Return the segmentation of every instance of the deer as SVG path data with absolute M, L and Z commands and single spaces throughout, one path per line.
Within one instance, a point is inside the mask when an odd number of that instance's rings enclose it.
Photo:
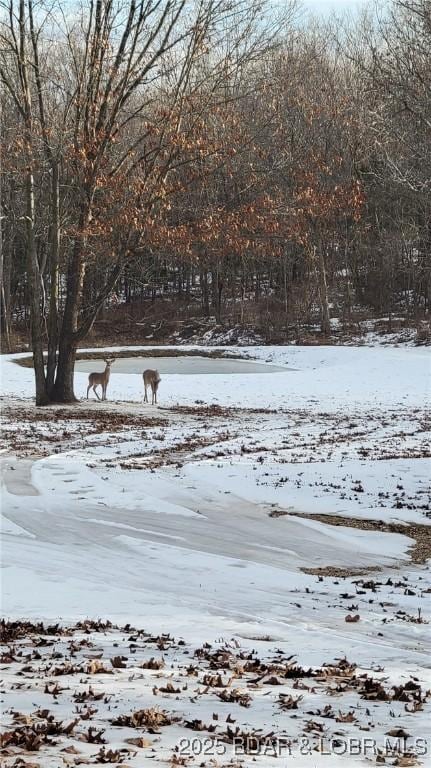
M 103 360 L 106 364 L 105 370 L 102 372 L 94 372 L 89 374 L 88 380 L 87 395 L 87 400 L 89 396 L 89 391 L 91 386 L 98 400 L 106 400 L 106 392 L 109 381 L 110 376 L 110 372 L 111 366 L 115 360 L 115 358 L 107 358 Z M 99 385 L 102 387 L 102 398 L 100 398 L 96 390 Z
M 161 380 L 158 370 L 146 369 L 143 374 L 144 387 L 145 389 L 144 402 L 148 402 L 147 392 L 147 388 L 151 386 L 152 396 L 152 405 L 157 403 L 157 394 L 158 386 Z

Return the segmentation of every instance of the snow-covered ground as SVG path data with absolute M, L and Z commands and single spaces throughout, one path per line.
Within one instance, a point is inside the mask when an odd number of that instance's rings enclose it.
M 196 375 L 191 380 L 180 375 L 165 376 L 159 399 L 162 405 L 181 404 L 192 404 L 199 400 L 210 403 L 251 408 L 304 408 L 315 411 L 340 411 L 353 412 L 357 408 L 365 409 L 378 407 L 386 411 L 409 406 L 423 408 L 431 401 L 431 356 L 429 348 L 327 347 L 294 347 L 267 346 L 263 347 L 219 347 L 223 354 L 242 354 L 264 362 L 293 369 L 264 379 L 259 374 L 218 376 Z M 31 369 L 23 368 L 12 363 L 12 358 L 28 357 L 27 352 L 19 355 L 2 355 L 2 395 L 29 397 L 33 390 L 33 374 Z M 115 363 L 112 370 L 109 394 L 110 400 L 142 401 L 142 378 L 128 374 L 115 374 Z M 76 373 L 76 395 L 85 397 L 87 385 L 87 373 Z M 182 345 L 178 352 L 195 349 L 198 355 L 203 348 Z M 136 347 L 110 347 L 106 351 L 136 350 Z M 141 347 L 143 355 L 155 347 Z M 98 369 L 103 371 L 103 363 L 99 362 Z M 212 353 L 219 348 L 211 347 Z
M 363 747 L 355 757 L 350 739 L 369 736 L 382 746 L 386 733 L 400 727 L 412 736 L 408 743 L 423 764 L 430 755 L 429 704 L 403 694 L 399 703 L 389 687 L 414 680 L 426 691 L 431 685 L 429 658 L 430 583 L 429 411 L 431 362 L 426 348 L 257 347 L 240 349 L 242 354 L 287 370 L 268 373 L 162 375 L 158 408 L 142 404 L 142 378 L 112 369 L 107 402 L 84 401 L 77 406 L 35 409 L 32 403 L 33 370 L 16 365 L 17 355 L 1 357 L 3 413 L 2 500 L 2 608 L 6 618 L 71 622 L 99 617 L 154 633 L 169 632 L 187 644 L 169 643 L 163 653 L 169 672 L 139 671 L 130 654 L 129 632 L 109 628 L 88 637 L 106 658 L 124 653 L 126 666 L 96 679 L 111 703 L 92 716 L 97 727 L 108 727 L 112 697 L 119 714 L 158 705 L 181 718 L 137 756 L 122 754 L 127 765 L 140 766 L 148 758 L 163 764 L 251 764 L 226 736 L 226 715 L 230 715 L 241 732 L 288 735 L 296 765 L 328 765 L 347 757 L 331 743 L 331 757 L 313 749 L 312 756 L 300 752 L 301 737 L 344 740 L 351 764 L 370 760 Z M 25 673 L 32 693 L 13 689 L 19 667 L 16 657 L 4 669 L 4 705 L 29 715 L 53 702 L 44 685 L 53 678 L 50 644 L 42 667 Z M 247 706 L 220 701 L 215 687 L 202 685 L 201 674 L 215 668 L 199 649 L 206 642 L 228 654 L 219 669 L 233 679 L 226 690 L 241 688 L 253 695 Z M 282 684 L 266 683 L 255 663 L 255 674 L 238 673 L 239 657 L 254 650 L 262 665 L 294 655 L 296 664 L 315 669 L 318 682 L 281 672 Z M 59 747 L 46 747 L 40 766 L 59 766 L 74 758 L 92 763 L 100 747 L 70 736 L 80 755 L 60 759 Z M 227 749 L 192 755 L 173 752 L 183 738 L 213 739 L 218 736 Z M 321 681 L 323 666 L 345 657 L 359 668 L 352 674 L 334 673 L 339 690 L 331 693 Z M 388 697 L 369 698 L 358 689 L 360 674 L 384 680 Z M 119 749 L 130 734 L 109 725 L 107 748 Z M 57 697 L 60 718 L 72 718 L 74 702 L 66 692 Z M 81 691 L 91 682 L 83 668 L 65 684 Z M 178 693 L 153 692 L 154 676 L 172 682 Z M 279 703 L 295 689 L 304 698 L 291 710 Z M 77 372 L 75 393 L 84 397 L 88 374 Z M 351 714 L 347 720 L 323 713 L 326 705 Z M 217 729 L 186 726 L 185 721 L 213 722 Z M 257 759 L 264 765 L 281 765 L 269 752 Z M 70 659 L 60 633 L 53 647 Z M 33 648 L 32 632 L 13 647 Z M 420 754 L 419 738 L 427 739 L 427 755 Z M 185 671 L 197 657 L 197 675 Z M 224 354 L 238 354 L 238 348 L 223 349 Z

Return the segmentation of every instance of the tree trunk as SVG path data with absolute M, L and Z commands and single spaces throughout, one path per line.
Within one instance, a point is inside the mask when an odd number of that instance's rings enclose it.
M 318 250 L 318 264 L 316 264 L 316 248 L 314 248 L 314 259 L 316 266 L 320 304 L 321 316 L 321 331 L 324 336 L 331 336 L 331 331 L 330 318 L 328 297 L 325 262 L 323 248 L 320 246 Z
M 59 350 L 55 381 L 52 390 L 52 399 L 56 402 L 68 403 L 76 401 L 73 384 L 75 362 L 77 343 L 75 336 L 77 332 L 79 312 L 86 266 L 84 256 L 86 241 L 86 230 L 90 216 L 90 207 L 83 205 L 79 220 L 79 233 L 76 237 L 72 256 L 68 267 L 66 299 L 59 339 Z
M 12 239 L 10 231 L 3 237 L 3 216 L 1 215 L 3 208 L 1 196 L 2 192 L 0 185 L 0 282 L 1 287 L 0 304 L 0 314 L 1 334 L 4 339 L 4 343 L 5 351 L 10 352 L 10 323 L 11 313 L 10 298 L 12 255 Z M 0 183 L 1 185 L 1 173 L 0 175 Z M 10 230 L 10 227 L 6 228 Z
M 213 305 L 217 324 L 221 324 L 222 320 L 222 302 L 223 282 L 219 270 L 219 264 L 217 264 L 216 270 L 212 270 L 212 293 Z
M 46 384 L 43 350 L 42 319 L 41 314 L 41 278 L 39 268 L 34 231 L 34 177 L 31 169 L 26 174 L 25 189 L 26 209 L 27 261 L 31 318 L 31 333 L 36 390 L 36 405 L 41 406 L 49 403 L 49 399 Z
M 77 402 L 74 392 L 74 371 L 76 356 L 76 344 L 72 341 L 62 337 L 60 341 L 58 357 L 57 372 L 54 386 L 52 392 L 52 398 L 53 402 L 70 403 Z
M 209 318 L 210 316 L 209 292 L 208 287 L 208 274 L 206 269 L 202 269 L 200 276 L 200 282 L 202 294 L 202 304 L 205 317 Z
M 217 302 L 217 321 L 220 325 L 222 321 L 222 296 L 224 285 L 224 284 L 220 277 L 218 277 L 218 281 Z
M 15 183 L 14 174 L 3 175 L 2 158 L 0 152 L 0 287 L 0 322 L 1 334 L 4 339 L 5 351 L 11 352 L 10 332 L 11 328 L 11 281 L 13 256 L 14 232 L 14 218 L 13 213 L 15 206 Z M 0 103 L 0 126 L 2 115 L 2 108 Z M 3 178 L 7 178 L 7 185 L 3 186 Z M 8 195 L 7 203 L 5 199 L 7 189 Z
M 259 269 L 256 270 L 255 281 L 255 301 L 258 302 L 260 298 L 261 290 L 260 273 Z
M 240 291 L 241 291 L 240 300 L 240 324 L 242 325 L 244 324 L 245 308 L 245 297 L 246 293 L 245 278 L 244 272 L 243 272 Z
M 288 283 L 287 262 L 287 258 L 284 254 L 283 267 L 283 280 L 284 302 L 285 326 L 286 331 L 288 331 L 289 323 L 289 288 Z
M 51 192 L 51 214 L 50 271 L 50 286 L 49 309 L 48 332 L 47 388 L 49 394 L 51 395 L 53 390 L 57 360 L 58 336 L 59 331 L 58 326 L 58 281 L 60 238 L 59 186 L 58 163 L 54 161 L 52 169 Z
M 0 301 L 1 305 L 0 320 L 0 325 L 1 335 L 4 340 L 4 348 L 6 352 L 10 352 L 11 347 L 10 340 L 10 309 L 9 300 L 7 294 L 4 263 L 3 262 L 3 256 L 0 252 L 0 277 L 1 290 Z M 2 247 L 0 246 L 0 251 Z

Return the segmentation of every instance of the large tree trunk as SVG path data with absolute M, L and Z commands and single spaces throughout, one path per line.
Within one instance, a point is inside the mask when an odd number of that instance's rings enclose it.
M 74 371 L 76 356 L 76 344 L 70 339 L 62 337 L 60 341 L 58 357 L 57 370 L 55 382 L 52 392 L 52 398 L 53 402 L 70 403 L 77 402 L 74 392 Z
M 47 385 L 47 390 L 51 397 L 53 391 L 57 360 L 58 337 L 59 333 L 58 322 L 58 281 L 60 238 L 59 182 L 58 164 L 56 160 L 52 167 L 51 192 L 51 220 L 50 243 L 50 285 L 49 308 L 48 335 Z
M 86 264 L 84 256 L 86 243 L 86 230 L 90 216 L 90 208 L 84 205 L 81 210 L 79 222 L 79 232 L 75 240 L 72 256 L 68 267 L 66 289 L 66 298 L 61 329 L 59 334 L 58 357 L 55 380 L 52 390 L 52 399 L 56 402 L 69 403 L 77 400 L 74 394 L 73 378 L 77 344 L 78 321 Z
M 89 219 L 90 213 L 89 209 L 83 212 L 80 231 L 83 235 L 75 240 L 73 255 L 68 269 L 67 294 L 62 325 L 59 337 L 58 358 L 55 381 L 52 391 L 52 399 L 56 402 L 72 403 L 77 401 L 74 392 L 74 369 L 78 344 L 83 340 L 90 331 L 100 310 L 115 286 L 122 273 L 125 255 L 125 251 L 121 251 L 117 262 L 99 293 L 90 311 L 84 316 L 80 317 L 80 308 L 83 284 L 86 270 L 85 253 L 86 242 L 85 229 Z M 78 319 L 80 323 L 78 328 Z
M 34 178 L 31 169 L 27 174 L 25 184 L 26 212 L 27 262 L 30 300 L 31 322 L 31 334 L 36 390 L 36 406 L 49 404 L 49 400 L 46 383 L 44 363 L 41 306 L 41 280 L 34 231 Z

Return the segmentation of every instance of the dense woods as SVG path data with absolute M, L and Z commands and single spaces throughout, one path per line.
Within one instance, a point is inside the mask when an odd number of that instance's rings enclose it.
M 431 294 L 431 3 L 427 0 L 394 0 L 377 12 L 370 8 L 353 19 L 308 23 L 296 7 L 251 0 L 126 0 L 97 0 L 81 5 L 12 0 L 1 3 L 0 75 L 2 120 L 1 125 L 1 311 L 3 350 L 12 347 L 15 331 L 30 333 L 35 366 L 37 403 L 73 401 L 73 374 L 76 351 L 101 316 L 113 318 L 121 305 L 136 319 L 146 317 L 213 318 L 218 325 L 251 327 L 280 342 L 296 338 L 304 324 L 317 326 L 323 338 L 330 338 L 334 317 L 349 330 L 360 309 L 372 316 L 402 317 L 415 326 L 429 317 Z

